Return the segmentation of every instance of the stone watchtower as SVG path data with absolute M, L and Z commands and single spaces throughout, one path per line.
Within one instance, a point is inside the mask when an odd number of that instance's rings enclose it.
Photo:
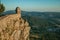
M 16 9 L 16 14 L 13 14 L 9 15 L 2 17 L 4 16 L 0 17 L 0 36 L 1 34 L 0 39 L 1 40 L 29 40 L 29 35 L 30 27 L 28 22 L 23 19 L 22 20 L 21 14 L 21 10 L 18 6 Z M 2 18 L 3 18 L 3 19 L 2 20 Z
M 16 7 L 16 12 L 18 15 L 18 17 L 19 15 L 21 19 L 21 9 L 18 7 Z

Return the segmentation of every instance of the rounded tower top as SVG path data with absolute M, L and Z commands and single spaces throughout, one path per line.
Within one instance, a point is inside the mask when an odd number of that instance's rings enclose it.
M 16 7 L 16 12 L 17 14 L 21 13 L 21 9 L 18 7 Z
M 16 12 L 21 18 L 21 11 L 20 7 L 16 7 Z

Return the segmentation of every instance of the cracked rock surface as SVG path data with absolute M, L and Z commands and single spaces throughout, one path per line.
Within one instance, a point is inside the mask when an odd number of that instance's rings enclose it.
M 18 16 L 18 14 L 10 14 L 12 15 L 8 15 L 0 17 L 0 40 L 29 40 L 29 35 L 30 27 L 28 22 Z

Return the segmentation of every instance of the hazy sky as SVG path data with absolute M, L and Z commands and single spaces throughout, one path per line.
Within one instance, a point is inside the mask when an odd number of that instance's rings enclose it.
M 20 10 L 29 11 L 46 11 L 50 12 L 51 11 L 60 12 L 60 0 L 1 0 L 1 1 L 5 6 L 7 11 L 8 10 L 16 10 L 14 9 L 18 6 L 22 9 Z

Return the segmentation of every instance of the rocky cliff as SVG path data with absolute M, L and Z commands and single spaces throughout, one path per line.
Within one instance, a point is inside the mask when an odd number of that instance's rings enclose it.
M 26 20 L 22 19 L 23 18 L 18 15 L 20 14 L 10 14 L 12 15 L 8 15 L 0 17 L 0 40 L 29 40 L 29 34 L 30 28 L 29 24 Z

